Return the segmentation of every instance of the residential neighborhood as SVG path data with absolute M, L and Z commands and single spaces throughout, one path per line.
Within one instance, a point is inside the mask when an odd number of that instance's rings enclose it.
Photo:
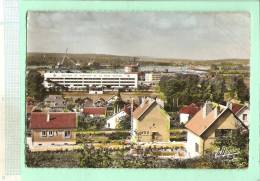
M 96 149 L 112 149 L 111 153 L 115 152 L 114 149 L 122 150 L 129 157 L 139 157 L 142 155 L 146 157 L 151 157 L 156 153 L 157 159 L 164 160 L 168 159 L 173 160 L 185 160 L 202 158 L 213 153 L 216 159 L 222 148 L 217 146 L 214 141 L 232 139 L 228 137 L 240 133 L 248 133 L 249 119 L 249 103 L 238 103 L 233 100 L 229 101 L 224 105 L 216 102 L 208 101 L 181 106 L 176 111 L 177 116 L 168 111 L 164 108 L 163 100 L 157 97 L 149 96 L 127 99 L 122 99 L 124 92 L 116 92 L 108 97 L 104 94 L 96 94 L 98 97 L 73 97 L 74 101 L 73 105 L 70 97 L 66 97 L 62 94 L 50 94 L 43 100 L 42 104 L 32 100 L 29 96 L 27 99 L 27 135 L 26 139 L 28 150 L 31 154 L 48 152 L 50 151 L 54 153 L 58 151 L 69 152 L 84 150 L 90 146 Z M 238 153 L 222 153 L 222 156 L 229 155 L 235 156 Z M 150 151 L 140 152 L 140 149 L 148 150 L 152 148 L 157 149 Z

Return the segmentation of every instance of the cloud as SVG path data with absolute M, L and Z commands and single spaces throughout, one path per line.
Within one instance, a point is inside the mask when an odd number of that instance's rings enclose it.
M 154 57 L 200 59 L 239 58 L 250 58 L 250 17 L 248 13 L 236 12 L 238 13 L 228 13 L 176 12 L 38 12 L 32 11 L 28 13 L 28 52 L 63 52 L 68 48 L 71 53 L 95 53 L 125 55 L 136 56 L 149 56 Z

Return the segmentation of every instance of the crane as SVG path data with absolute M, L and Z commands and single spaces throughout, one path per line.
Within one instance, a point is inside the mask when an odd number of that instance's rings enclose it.
M 77 67 L 81 66 L 80 65 L 80 63 L 78 63 L 78 61 L 73 58 L 69 57 L 68 54 L 68 48 L 67 48 L 65 53 L 61 61 L 58 62 L 56 66 L 58 69 L 61 68 L 61 67 L 63 64 L 66 58 L 67 59 L 71 62 L 71 63 Z

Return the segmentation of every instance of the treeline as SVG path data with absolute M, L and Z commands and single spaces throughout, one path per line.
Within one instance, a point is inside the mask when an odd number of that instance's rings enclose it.
M 125 65 L 135 61 L 140 64 L 147 65 L 174 65 L 178 66 L 185 65 L 196 65 L 209 66 L 213 65 L 234 66 L 240 66 L 245 65 L 249 63 L 249 59 L 233 59 L 211 60 L 195 60 L 177 59 L 173 59 L 145 57 L 123 56 L 114 55 L 96 54 L 69 54 L 67 55 L 75 61 L 75 62 L 80 63 L 83 67 L 93 62 L 104 64 L 111 64 L 112 66 Z M 62 53 L 27 53 L 27 65 L 31 65 L 42 66 L 48 65 L 55 66 L 58 62 L 62 61 L 64 54 Z M 65 61 L 64 64 L 71 65 L 70 61 Z
M 243 102 L 249 101 L 249 88 L 245 85 L 243 76 L 231 76 L 230 79 L 231 79 L 228 83 L 222 75 L 212 75 L 206 78 L 201 78 L 196 75 L 186 75 L 180 74 L 174 77 L 172 76 L 163 76 L 159 82 L 160 92 L 162 92 L 166 100 L 165 109 L 168 111 L 177 110 L 179 106 L 186 105 L 192 103 L 200 103 L 204 102 L 208 100 L 224 104 L 226 100 L 224 98 L 225 94 L 228 94 L 230 99 L 233 98 L 237 99 Z

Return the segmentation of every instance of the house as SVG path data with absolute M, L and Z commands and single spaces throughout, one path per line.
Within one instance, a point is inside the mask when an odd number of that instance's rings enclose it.
M 111 105 L 118 100 L 119 97 L 116 95 L 111 96 L 108 100 L 107 98 L 107 101 L 108 105 Z
M 44 105 L 50 108 L 54 111 L 60 112 L 58 111 L 63 111 L 64 108 L 66 108 L 66 102 L 64 98 L 63 99 L 62 95 L 49 95 L 48 97 L 44 99 Z
M 229 107 L 224 106 L 214 103 L 210 102 L 206 102 L 201 110 L 195 114 L 195 115 L 191 120 L 187 122 L 185 126 L 187 129 L 187 141 L 186 148 L 190 157 L 194 157 L 204 155 L 206 151 L 212 148 L 212 145 L 217 138 L 225 136 L 228 134 L 231 134 L 240 128 L 247 129 L 243 122 L 229 109 Z
M 179 111 L 180 123 L 186 124 L 186 122 L 190 120 L 200 109 L 196 104 L 192 103 L 192 104 L 185 106 L 182 107 Z
M 244 122 L 243 123 L 247 126 L 249 126 L 249 106 L 246 102 L 246 104 L 241 104 L 230 102 L 228 102 L 227 105 L 240 120 Z
M 122 110 L 121 111 L 113 115 L 108 119 L 107 118 L 105 128 L 115 129 L 118 128 L 119 124 L 124 117 L 128 116 L 128 113 L 126 111 Z
M 86 97 L 88 98 L 86 98 L 82 101 L 84 101 L 84 107 L 92 107 L 94 104 L 93 99 Z
M 77 120 L 76 113 L 66 112 L 32 112 L 29 127 L 31 131 L 32 143 L 33 146 L 41 146 L 62 145 L 71 145 L 76 144 L 76 138 Z
M 107 109 L 106 107 L 85 107 L 83 111 L 83 114 L 87 115 L 85 116 L 96 117 L 106 117 Z
M 98 98 L 94 103 L 94 106 L 98 107 L 102 107 L 106 106 L 106 100 L 105 99 L 101 97 L 102 98 Z
M 140 105 L 134 111 L 132 117 L 132 126 L 131 130 L 132 136 L 132 141 L 135 142 L 169 142 L 170 138 L 170 117 L 164 109 L 153 99 L 148 97 L 148 98 L 143 99 Z

